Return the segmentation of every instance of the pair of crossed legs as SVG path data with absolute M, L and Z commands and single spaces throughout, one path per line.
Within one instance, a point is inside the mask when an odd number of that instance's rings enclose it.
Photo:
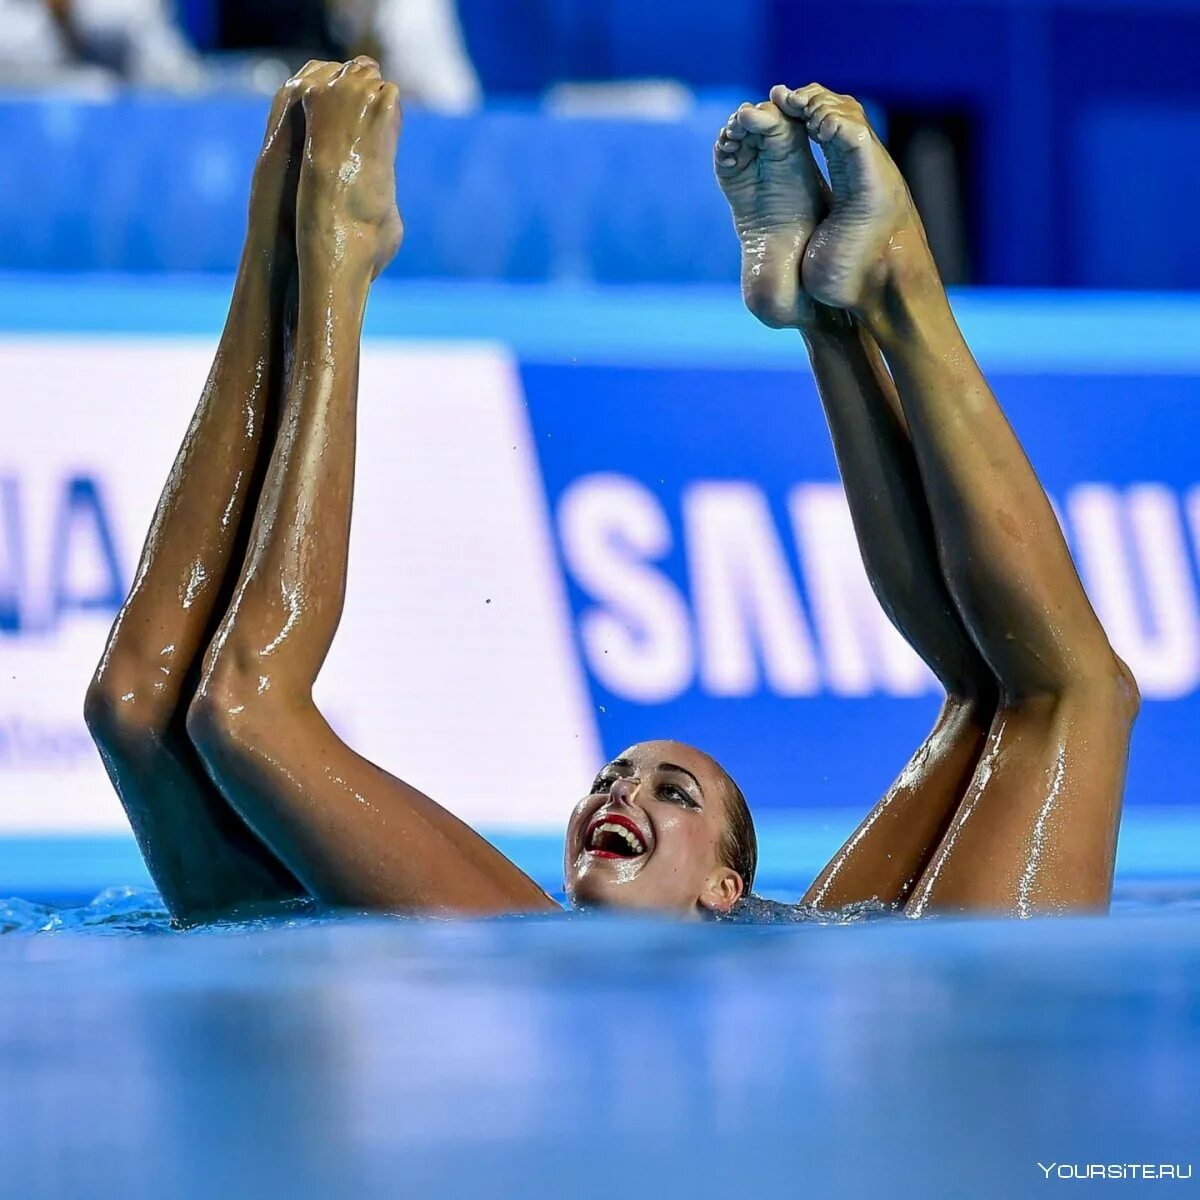
M 548 910 L 553 902 L 510 861 L 431 799 L 352 752 L 320 717 L 311 690 L 342 613 L 350 516 L 359 340 L 369 285 L 400 244 L 392 168 L 399 118 L 395 89 L 363 58 L 347 65 L 311 63 L 277 96 L 253 182 L 246 246 L 215 364 L 154 516 L 137 574 L 88 692 L 85 715 L 157 883 L 176 918 L 194 922 L 295 896 L 387 910 L 477 912 Z M 1058 911 L 1107 903 L 1135 688 L 1090 609 L 1045 496 L 957 330 L 903 182 L 853 101 L 815 86 L 739 110 L 720 137 L 715 165 L 742 241 L 746 301 L 767 324 L 800 328 L 809 346 L 866 566 L 883 607 L 945 685 L 947 698 L 934 729 L 886 796 L 813 885 L 806 899 L 829 908 L 870 897 L 923 910 Z M 823 190 L 808 136 L 824 146 L 833 192 Z M 625 772 L 610 785 L 631 795 L 640 784 Z
M 743 246 L 743 290 L 749 308 L 769 326 L 798 328 L 806 340 L 867 572 L 883 609 L 944 685 L 947 697 L 934 728 L 889 792 L 815 881 L 806 899 L 827 907 L 870 896 L 907 904 L 908 911 L 983 909 L 1020 913 L 1104 907 L 1109 899 L 1130 729 L 1138 706 L 1136 683 L 1111 648 L 1079 582 L 1051 506 L 956 326 L 905 183 L 854 99 L 817 86 L 773 89 L 769 101 L 737 110 L 717 141 L 716 170 Z M 827 187 L 813 158 L 812 143 L 822 147 L 830 179 Z

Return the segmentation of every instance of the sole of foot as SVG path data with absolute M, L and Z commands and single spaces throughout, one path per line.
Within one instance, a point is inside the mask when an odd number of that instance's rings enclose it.
M 809 137 L 821 147 L 828 166 L 831 197 L 829 215 L 817 226 L 808 242 L 801 272 L 804 288 L 818 301 L 836 308 L 858 310 L 873 304 L 885 286 L 891 269 L 893 252 L 917 240 L 924 245 L 920 222 L 901 173 L 871 127 L 861 104 L 852 97 L 835 93 L 818 83 L 779 94 L 777 101 L 781 111 L 804 125 Z
M 720 132 L 714 151 L 714 165 L 717 179 L 730 208 L 742 251 L 741 281 L 744 300 L 753 315 L 772 328 L 795 327 L 806 319 L 811 306 L 801 284 L 801 266 L 811 235 L 828 210 L 821 177 L 814 160 L 805 124 L 782 110 L 774 100 L 740 106 Z M 771 95 L 788 93 L 781 86 Z

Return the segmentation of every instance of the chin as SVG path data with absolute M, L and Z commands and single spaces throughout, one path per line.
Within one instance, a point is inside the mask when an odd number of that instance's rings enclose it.
M 601 879 L 592 874 L 585 873 L 576 879 L 567 889 L 567 896 L 572 905 L 579 908 L 625 908 L 640 907 L 629 894 L 628 886 L 617 885 L 613 881 Z
M 606 909 L 648 913 L 659 913 L 685 917 L 695 914 L 697 905 L 686 906 L 679 902 L 672 903 L 654 896 L 652 890 L 637 884 L 602 878 L 594 873 L 583 873 L 567 888 L 567 896 L 573 907 L 588 909 Z

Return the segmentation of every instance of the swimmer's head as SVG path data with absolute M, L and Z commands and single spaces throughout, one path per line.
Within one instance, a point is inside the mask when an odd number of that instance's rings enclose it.
M 631 747 L 603 768 L 592 785 L 591 793 L 576 806 L 567 829 L 565 856 L 566 893 L 575 905 L 623 907 L 672 911 L 694 916 L 727 912 L 752 886 L 757 857 L 755 831 L 744 796 L 727 772 L 707 754 L 675 741 L 650 741 Z

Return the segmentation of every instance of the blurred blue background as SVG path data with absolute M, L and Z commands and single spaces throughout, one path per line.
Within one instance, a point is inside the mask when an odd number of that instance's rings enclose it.
M 990 286 L 1186 289 L 1200 285 L 1200 241 L 1184 232 L 1200 198 L 1200 77 L 1194 69 L 1200 8 L 1193 0 L 840 0 L 836 5 L 787 0 L 458 0 L 425 0 L 409 8 L 441 10 L 388 33 L 388 11 L 405 0 L 331 0 L 332 17 L 318 5 L 188 0 L 176 11 L 182 50 L 119 56 L 111 28 L 86 62 L 57 62 L 53 76 L 69 87 L 41 87 L 48 74 L 19 61 L 12 71 L 23 89 L 0 107 L 0 267 L 58 270 L 230 270 L 236 261 L 251 154 L 259 138 L 263 101 L 252 93 L 311 52 L 328 56 L 365 47 L 380 52 L 414 99 L 403 153 L 402 196 L 412 236 L 393 273 L 518 280 L 709 282 L 733 278 L 735 249 L 709 171 L 707 144 L 734 104 L 779 82 L 821 81 L 869 101 L 914 189 L 949 282 Z M 123 80 L 176 93 L 107 92 L 102 83 Z M 70 71 L 86 79 L 87 97 L 70 94 Z M 4 0 L 0 14 L 43 2 Z M 136 0 L 147 11 L 170 15 L 158 0 Z

